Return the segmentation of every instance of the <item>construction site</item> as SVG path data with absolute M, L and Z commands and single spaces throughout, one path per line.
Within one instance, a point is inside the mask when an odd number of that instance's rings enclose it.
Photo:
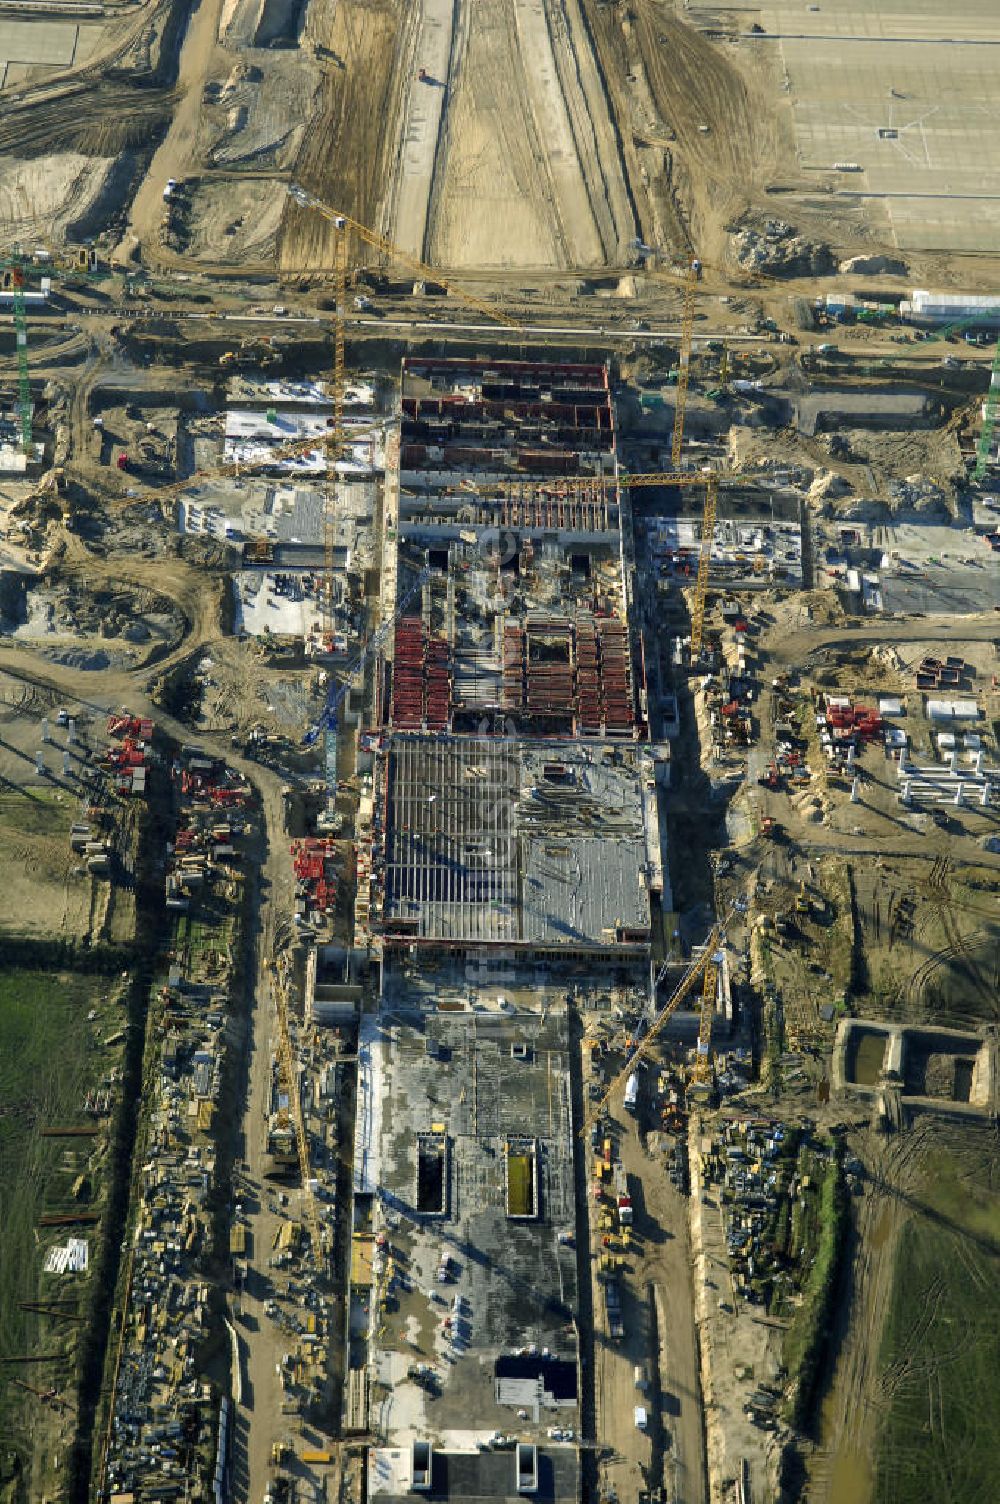
M 0 1504 L 399 1504 L 410 1499 L 636 1504 L 978 1504 L 996 1493 L 1000 937 L 1000 303 L 989 58 L 1000 37 L 991 4 L 708 7 L 668 0 L 344 0 L 304 5 L 146 0 L 116 8 L 30 2 L 0 14 L 0 1188 Z

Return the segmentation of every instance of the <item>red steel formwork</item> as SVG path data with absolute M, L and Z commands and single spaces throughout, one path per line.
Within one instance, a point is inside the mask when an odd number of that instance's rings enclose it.
M 607 734 L 630 734 L 634 728 L 630 674 L 628 634 L 624 624 L 614 619 L 600 618 L 596 623 L 600 649 L 600 676 L 604 727 Z
M 575 636 L 577 677 L 576 684 L 576 697 L 579 733 L 596 736 L 601 731 L 601 719 L 598 646 L 594 620 L 592 616 L 578 617 Z
M 527 623 L 526 640 L 527 655 L 526 672 L 526 710 L 529 715 L 544 717 L 570 717 L 573 710 L 574 691 L 571 652 L 572 629 L 568 621 L 561 618 L 538 618 Z
M 393 724 L 402 729 L 421 729 L 423 721 L 423 677 L 424 635 L 421 619 L 401 618 L 396 625 L 394 637 L 394 658 L 391 714 Z
M 524 710 L 524 634 L 519 626 L 505 623 L 503 631 L 503 670 L 502 685 L 503 707 L 506 711 L 515 712 Z
M 446 730 L 450 725 L 452 706 L 452 678 L 450 648 L 445 638 L 428 636 L 420 618 L 405 618 L 396 624 L 392 700 L 392 723 L 400 729 Z
M 428 730 L 445 730 L 450 726 L 451 706 L 451 675 L 449 646 L 445 638 L 435 637 L 427 641 L 425 657 L 425 719 Z

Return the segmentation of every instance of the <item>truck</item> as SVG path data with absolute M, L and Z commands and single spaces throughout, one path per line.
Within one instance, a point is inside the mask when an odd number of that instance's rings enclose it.
M 617 1281 L 609 1281 L 604 1287 L 604 1293 L 605 1305 L 609 1334 L 613 1340 L 618 1340 L 624 1336 L 620 1290 Z
M 614 1179 L 617 1211 L 619 1226 L 623 1228 L 632 1226 L 633 1221 L 633 1209 L 628 1184 L 628 1178 L 623 1166 L 619 1162 L 614 1168 Z
M 637 1107 L 639 1080 L 637 1072 L 633 1071 L 629 1076 L 625 1085 L 624 1103 L 625 1109 L 632 1113 L 636 1112 Z

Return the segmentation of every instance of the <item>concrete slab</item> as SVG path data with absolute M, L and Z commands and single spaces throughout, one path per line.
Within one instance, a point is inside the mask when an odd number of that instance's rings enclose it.
M 648 936 L 650 914 L 640 782 L 636 754 L 630 746 L 609 750 L 560 741 L 526 744 L 498 739 L 452 739 L 397 736 L 388 758 L 385 917 L 387 931 L 415 940 L 482 941 L 572 949 L 626 944 L 618 932 Z
M 375 1386 L 373 1405 L 381 1433 L 397 1445 L 417 1436 L 475 1444 L 476 1433 L 532 1429 L 537 1440 L 550 1425 L 578 1428 L 575 1315 L 577 1295 L 576 1229 L 566 1016 L 563 1009 L 543 1020 L 537 1015 L 502 1016 L 427 1014 L 414 1025 L 388 1015 L 365 1032 L 373 1079 L 378 1079 L 379 1117 L 371 1123 L 371 1167 L 397 1281 L 372 1344 L 374 1367 L 383 1382 Z M 536 1402 L 525 1416 L 498 1401 L 494 1378 L 496 1359 L 528 1349 L 569 1366 L 558 1374 L 567 1391 L 555 1408 Z M 505 1157 L 511 1138 L 534 1147 L 539 1175 L 539 1206 L 534 1218 L 512 1221 L 505 1208 Z M 448 1144 L 446 1214 L 423 1215 L 417 1208 L 417 1135 L 436 1136 Z M 386 1382 L 402 1365 L 378 1360 L 390 1355 L 429 1365 L 435 1376 L 430 1394 L 411 1380 Z
M 100 25 L 80 25 L 73 21 L 30 20 L 10 20 L 5 18 L 0 21 L 0 89 L 18 84 L 38 68 L 57 69 L 86 61 L 98 43 L 103 29 Z
M 826 6 L 805 12 L 800 0 L 781 0 L 760 12 L 765 31 L 778 39 L 792 103 L 799 158 L 804 169 L 829 170 L 838 162 L 858 163 L 862 170 L 841 175 L 842 195 L 882 201 L 899 248 L 990 252 L 996 245 L 1000 213 L 1000 143 L 993 128 L 996 66 L 1000 56 L 994 0 L 873 0 L 846 8 Z

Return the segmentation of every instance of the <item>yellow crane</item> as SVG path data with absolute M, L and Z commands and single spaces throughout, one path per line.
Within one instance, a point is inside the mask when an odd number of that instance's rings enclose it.
M 335 304 L 334 324 L 333 419 L 328 452 L 334 457 L 342 451 L 345 380 L 345 362 L 349 240 L 351 233 L 391 260 L 406 266 L 421 279 L 428 279 L 445 288 L 448 293 L 471 308 L 518 332 L 524 327 L 494 304 L 453 285 L 426 263 L 396 245 L 386 237 L 349 215 L 335 209 L 296 183 L 288 186 L 288 193 L 298 205 L 315 212 L 332 224 L 337 231 L 334 260 Z M 325 513 L 324 627 L 328 627 L 327 613 L 332 610 L 333 565 L 336 542 L 336 469 L 331 463 L 331 491 Z
M 601 1115 L 611 1097 L 625 1082 L 639 1063 L 650 1051 L 660 1031 L 694 988 L 707 969 L 714 969 L 714 957 L 723 940 L 724 922 L 718 921 L 706 939 L 702 953 L 694 959 L 665 1005 L 655 1016 L 646 1035 L 613 1079 L 603 1094 L 586 1113 L 580 1132 L 584 1136 Z M 667 972 L 668 963 L 664 962 L 654 983 L 653 994 Z
M 692 345 L 696 287 L 701 275 L 701 263 L 695 259 L 689 266 L 683 290 L 681 329 L 675 404 L 675 412 L 671 451 L 671 461 L 675 468 L 680 465 L 686 412 L 686 405 L 690 374 L 690 361 Z
M 704 624 L 718 493 L 718 476 L 711 472 L 706 479 L 706 496 L 703 514 L 697 573 L 691 611 L 691 640 L 690 657 L 692 665 L 697 663 L 702 654 L 704 635 Z
M 386 237 L 346 213 L 336 210 L 298 184 L 293 183 L 288 186 L 289 195 L 300 207 L 313 211 L 332 224 L 337 232 L 334 257 L 335 305 L 333 325 L 334 357 L 333 384 L 333 419 L 328 449 L 328 475 L 329 487 L 324 514 L 324 568 L 321 598 L 324 638 L 331 636 L 338 518 L 336 459 L 342 451 L 346 369 L 346 329 L 349 243 L 351 233 L 391 260 L 406 266 L 420 278 L 431 280 L 467 306 L 514 330 L 520 331 L 523 327 L 496 305 L 455 286 L 422 260 L 409 254 Z M 324 736 L 326 779 L 331 792 L 336 783 L 336 722 L 327 716 Z
M 697 663 L 701 656 L 704 642 L 704 625 L 720 476 L 715 471 L 671 471 L 629 474 L 623 471 L 618 478 L 619 486 L 630 489 L 667 485 L 685 487 L 704 485 L 706 494 L 702 520 L 698 565 L 691 611 L 691 663 Z M 557 493 L 586 489 L 593 485 L 596 477 L 569 477 L 559 480 L 556 486 Z M 735 482 L 753 481 L 755 476 L 732 477 Z
M 716 1002 L 719 970 L 712 952 L 709 964 L 705 967 L 700 1009 L 699 1032 L 693 1076 L 697 1082 L 703 1083 L 708 1080 L 710 1073 L 710 1054 L 713 1018 Z
M 701 262 L 694 258 L 690 265 L 684 285 L 679 360 L 671 454 L 672 465 L 680 465 L 687 406 L 696 288 L 701 276 Z M 710 562 L 718 497 L 718 476 L 713 472 L 706 475 L 706 491 L 702 522 L 698 567 L 691 612 L 691 642 L 690 657 L 693 665 L 702 655 Z
M 459 301 L 492 319 L 518 332 L 523 331 L 523 326 L 492 302 L 480 298 L 449 282 L 435 269 L 396 245 L 386 237 L 364 225 L 349 215 L 335 209 L 294 182 L 288 186 L 288 192 L 296 203 L 317 213 L 334 225 L 338 231 L 355 233 L 360 239 L 392 260 L 406 266 L 422 280 L 429 280 L 442 287 Z M 338 308 L 338 315 L 342 317 L 342 311 Z M 344 263 L 346 281 L 346 259 Z
M 303 1204 L 310 1237 L 312 1260 L 317 1269 L 322 1269 L 324 1248 L 315 1196 L 312 1189 L 312 1177 L 309 1150 L 298 1085 L 298 1079 L 291 1042 L 288 1015 L 286 964 L 284 957 L 280 956 L 269 962 L 278 1025 L 277 1052 L 279 1074 L 288 1096 L 289 1115 L 296 1140 Z
M 678 367 L 671 452 L 671 462 L 676 468 L 681 462 L 689 383 L 696 291 L 702 275 L 702 263 L 694 257 L 688 266 L 684 282 Z M 702 655 L 710 563 L 718 496 L 718 476 L 715 472 L 705 475 L 706 492 L 702 520 L 698 568 L 691 611 L 691 642 L 690 657 L 692 664 L 696 664 Z M 667 481 L 665 477 L 662 483 L 683 484 L 680 480 Z M 728 352 L 724 350 L 724 355 L 728 364 Z

